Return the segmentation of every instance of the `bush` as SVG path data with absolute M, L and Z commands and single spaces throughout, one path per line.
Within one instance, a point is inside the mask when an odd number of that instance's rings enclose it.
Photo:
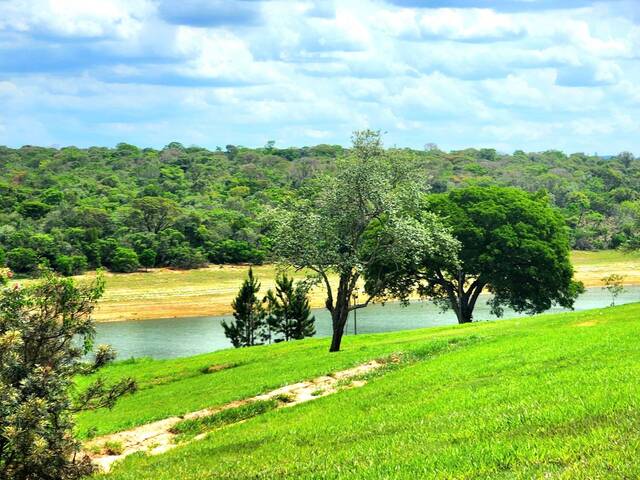
M 21 203 L 18 208 L 18 212 L 24 217 L 30 218 L 37 219 L 41 218 L 47 214 L 51 208 L 50 206 L 42 202 L 34 200 L 29 200 Z
M 3 250 L 0 246 L 0 267 L 5 266 L 6 264 L 6 255 L 4 249 Z
M 150 268 L 155 267 L 157 254 L 155 250 L 148 248 L 142 251 L 138 256 L 140 264 L 146 268 Z
M 22 247 L 11 249 L 6 255 L 6 263 L 9 268 L 15 272 L 20 273 L 29 273 L 34 271 L 38 268 L 39 259 L 37 254 L 33 249 Z
M 56 258 L 55 264 L 56 266 L 56 271 L 66 276 L 78 275 L 84 273 L 88 267 L 87 258 L 83 255 L 74 255 L 70 256 L 66 255 L 61 255 Z
M 140 265 L 138 257 L 135 251 L 129 248 L 122 247 L 118 247 L 115 251 L 110 260 L 110 269 L 115 272 L 129 273 L 137 270 Z
M 170 249 L 168 253 L 168 262 L 170 267 L 181 269 L 187 269 L 203 267 L 207 265 L 207 259 L 201 251 L 187 246 L 178 246 Z
M 238 241 L 229 239 L 218 242 L 210 246 L 208 254 L 210 261 L 217 264 L 232 263 L 239 263 L 246 262 L 260 265 L 264 260 L 264 252 L 252 246 L 246 241 Z

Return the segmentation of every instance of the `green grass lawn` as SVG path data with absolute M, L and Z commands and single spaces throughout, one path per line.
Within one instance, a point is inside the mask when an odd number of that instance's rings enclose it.
M 282 384 L 317 375 L 396 352 L 412 352 L 417 360 L 373 376 L 365 387 L 347 390 L 298 406 L 270 411 L 241 423 L 214 430 L 206 439 L 190 443 L 159 456 L 147 457 L 139 453 L 124 460 L 106 479 L 328 478 L 584 478 L 640 478 L 640 328 L 640 303 L 612 308 L 450 327 L 345 338 L 344 352 L 327 354 L 327 339 L 312 339 L 287 345 L 218 352 L 193 358 L 114 365 L 106 371 L 112 379 L 127 373 L 139 378 L 142 390 L 112 410 L 80 416 L 81 429 L 96 423 L 103 433 L 156 418 L 242 398 Z M 238 362 L 242 365 L 208 374 L 200 373 L 208 365 Z M 455 337 L 464 340 L 447 349 L 431 348 Z

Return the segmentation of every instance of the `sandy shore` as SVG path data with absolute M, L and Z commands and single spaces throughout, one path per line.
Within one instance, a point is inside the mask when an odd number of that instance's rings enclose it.
M 248 266 L 227 266 L 210 267 L 196 270 L 180 271 L 165 269 L 157 269 L 130 274 L 107 274 L 107 288 L 94 316 L 98 321 L 118 321 L 136 319 L 152 319 L 223 315 L 231 313 L 230 304 L 247 272 Z M 602 278 L 612 273 L 623 275 L 625 284 L 632 285 L 640 285 L 640 254 L 623 254 L 619 252 L 605 251 L 603 252 L 573 252 L 572 257 L 576 272 L 576 278 L 582 281 L 588 287 L 602 286 Z M 274 278 L 277 272 L 276 267 L 272 265 L 254 267 L 254 273 L 262 283 L 261 293 L 265 294 L 268 289 L 274 287 Z M 312 307 L 323 307 L 325 298 L 323 289 L 319 287 L 312 291 L 311 301 Z M 90 273 L 76 278 L 82 281 L 90 280 L 96 273 Z M 303 278 L 304 274 L 300 273 L 293 276 Z

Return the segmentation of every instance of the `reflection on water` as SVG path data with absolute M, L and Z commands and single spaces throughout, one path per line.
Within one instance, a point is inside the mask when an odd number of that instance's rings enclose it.
M 187 318 L 181 319 L 139 320 L 134 321 L 101 323 L 97 325 L 97 343 L 110 343 L 117 349 L 119 358 L 140 357 L 169 358 L 193 355 L 231 347 L 223 332 L 221 321 L 233 317 L 229 316 Z M 449 311 L 442 314 L 433 304 L 426 302 L 416 302 L 406 307 L 397 304 L 373 305 L 357 311 L 357 333 L 370 333 L 411 329 L 452 324 L 456 323 L 455 313 Z M 576 301 L 575 310 L 582 310 L 607 306 L 611 301 L 609 294 L 600 288 L 590 288 Z M 330 316 L 325 309 L 318 309 L 313 312 L 316 318 L 317 336 L 328 336 L 331 332 Z M 640 286 L 629 287 L 618 298 L 616 304 L 640 301 Z M 480 299 L 474 312 L 474 319 L 479 321 L 496 318 L 489 313 L 489 307 Z M 347 334 L 353 334 L 354 324 L 352 312 L 347 325 Z M 504 318 L 519 316 L 512 311 L 505 310 Z M 560 308 L 552 308 L 551 312 L 564 311 Z

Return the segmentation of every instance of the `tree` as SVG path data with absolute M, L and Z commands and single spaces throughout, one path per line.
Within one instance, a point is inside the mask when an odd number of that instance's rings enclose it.
M 262 302 L 257 295 L 260 289 L 260 284 L 254 276 L 252 268 L 250 268 L 247 279 L 243 283 L 236 298 L 232 301 L 233 314 L 235 321 L 228 323 L 223 320 L 222 325 L 226 337 L 230 339 L 234 347 L 238 348 L 251 346 L 261 344 L 263 340 L 267 338 L 266 329 L 265 314 Z
M 18 247 L 7 252 L 6 257 L 6 262 L 8 267 L 15 272 L 20 273 L 27 273 L 35 271 L 38 267 L 39 259 L 37 254 L 32 248 Z
M 129 248 L 121 247 L 117 247 L 110 259 L 110 269 L 115 272 L 129 273 L 137 270 L 140 265 L 138 257 L 135 251 Z
M 100 378 L 82 392 L 75 391 L 75 376 L 94 370 L 92 366 L 83 361 L 83 357 L 90 352 L 95 332 L 91 313 L 104 288 L 104 280 L 100 275 L 95 283 L 87 286 L 77 286 L 71 279 L 57 277 L 48 271 L 42 281 L 26 287 L 5 288 L 0 293 L 0 480 L 62 479 L 67 480 L 78 479 L 94 471 L 89 458 L 79 456 L 80 444 L 74 437 L 74 415 L 82 410 L 113 406 L 118 397 L 135 390 L 135 383 L 129 378 L 109 386 Z M 6 276 L 0 272 L 0 281 L 6 282 Z
M 505 305 L 519 312 L 538 313 L 549 309 L 554 303 L 570 309 L 577 296 L 585 290 L 582 284 L 573 280 L 573 270 L 569 256 L 569 240 L 564 222 L 558 212 L 550 206 L 546 196 L 528 194 L 515 188 L 487 187 L 469 187 L 452 191 L 447 194 L 432 194 L 427 199 L 425 209 L 443 217 L 460 244 L 459 262 L 451 262 L 449 258 L 425 253 L 417 264 L 405 265 L 400 273 L 396 275 L 390 289 L 395 295 L 406 299 L 413 283 L 421 295 L 431 299 L 445 309 L 451 308 L 455 311 L 459 324 L 473 321 L 473 310 L 480 295 L 485 289 L 494 294 L 489 302 L 492 313 L 501 316 Z M 381 270 L 388 267 L 377 265 Z
M 83 255 L 61 255 L 56 258 L 55 265 L 57 271 L 66 276 L 78 275 L 84 273 L 88 267 L 88 263 L 86 257 Z
M 158 233 L 170 227 L 176 220 L 180 211 L 175 202 L 169 199 L 155 196 L 146 196 L 139 199 L 134 202 L 134 217 L 132 221 L 136 222 L 140 220 L 147 231 L 154 233 Z
M 44 216 L 49 212 L 51 208 L 48 204 L 35 200 L 28 200 L 19 205 L 18 209 L 17 209 L 20 214 L 25 217 L 36 219 L 42 218 Z
M 276 277 L 276 291 L 270 289 L 267 293 L 266 299 L 268 306 L 267 322 L 272 332 L 283 337 L 275 341 L 288 341 L 294 339 L 300 339 L 313 336 L 315 332 L 315 317 L 310 315 L 311 310 L 308 297 L 310 285 L 306 282 L 296 282 L 285 274 Z
M 625 291 L 623 283 L 624 277 L 618 274 L 611 274 L 611 275 L 604 277 L 602 281 L 604 285 L 602 290 L 607 290 L 610 294 L 612 298 L 611 306 L 615 306 L 616 299 L 619 295 Z
M 367 279 L 369 296 L 362 302 L 354 305 L 350 301 L 354 289 L 371 264 L 383 256 L 389 260 L 388 265 L 405 263 L 419 251 L 449 250 L 455 258 L 455 242 L 443 230 L 433 216 L 425 217 L 425 222 L 421 224 L 403 213 L 415 205 L 420 192 L 420 186 L 413 181 L 411 158 L 398 151 L 388 152 L 383 148 L 380 133 L 368 130 L 354 133 L 352 152 L 337 162 L 335 175 L 323 178 L 317 189 L 306 199 L 286 209 L 274 213 L 273 242 L 276 259 L 297 269 L 308 269 L 314 272 L 316 281 L 323 284 L 326 290 L 326 307 L 331 314 L 333 331 L 330 352 L 339 351 L 349 311 L 364 307 L 385 291 L 387 271 L 382 275 L 372 275 Z M 338 274 L 337 288 L 328 280 L 331 273 Z
M 146 248 L 138 255 L 140 264 L 146 268 L 153 268 L 156 263 L 157 253 L 154 249 Z

